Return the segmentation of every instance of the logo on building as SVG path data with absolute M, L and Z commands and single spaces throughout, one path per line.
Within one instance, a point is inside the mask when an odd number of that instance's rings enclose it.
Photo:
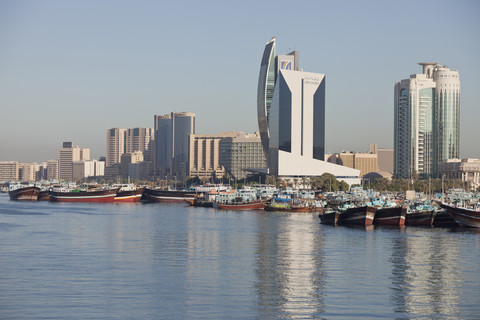
M 285 60 L 281 60 L 280 65 L 280 69 L 288 70 L 292 70 L 292 66 L 291 68 L 292 63 L 291 61 Z

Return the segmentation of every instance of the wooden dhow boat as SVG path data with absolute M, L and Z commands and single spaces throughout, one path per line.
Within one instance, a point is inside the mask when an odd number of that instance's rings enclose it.
M 471 208 L 457 206 L 441 202 L 440 200 L 435 202 L 448 213 L 460 226 L 465 227 L 469 227 L 480 228 L 480 205 L 477 205 Z
M 79 189 L 75 189 L 55 188 L 49 191 L 49 200 L 52 202 L 81 202 L 104 203 L 112 203 L 119 189 L 117 188 L 113 189 L 107 188 Z
M 38 199 L 38 195 L 40 191 L 40 188 L 32 184 L 30 185 L 17 184 L 14 184 L 10 185 L 8 193 L 9 193 L 10 200 L 21 201 L 37 201 Z

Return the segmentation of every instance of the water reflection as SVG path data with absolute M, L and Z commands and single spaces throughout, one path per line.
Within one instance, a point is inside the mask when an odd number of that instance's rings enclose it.
M 255 253 L 256 257 L 256 268 L 255 272 L 257 280 L 255 285 L 257 297 L 258 318 L 265 318 L 279 317 L 287 318 L 316 318 L 324 312 L 323 291 L 325 283 L 322 248 L 323 242 L 311 215 L 299 214 L 282 215 L 280 219 L 275 213 L 265 213 L 258 216 L 258 229 Z
M 392 254 L 389 261 L 392 265 L 392 276 L 391 297 L 395 313 L 416 315 L 416 317 L 446 317 L 454 319 L 461 319 L 458 315 L 459 295 L 458 283 L 463 282 L 459 255 L 460 249 L 456 237 L 450 237 L 448 233 L 431 230 L 418 230 L 412 229 L 410 236 L 403 235 L 392 241 Z

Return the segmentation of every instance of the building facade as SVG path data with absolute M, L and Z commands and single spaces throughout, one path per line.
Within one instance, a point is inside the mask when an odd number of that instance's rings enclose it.
M 105 152 L 106 160 L 106 167 L 109 167 L 117 163 L 120 163 L 121 159 L 121 155 L 126 152 L 126 141 L 127 129 L 121 128 L 112 128 L 106 130 L 106 148 Z
M 439 167 L 439 171 L 441 176 L 447 179 L 460 179 L 465 182 L 469 182 L 472 189 L 476 189 L 480 187 L 480 159 L 449 159 L 442 162 Z
M 76 181 L 81 180 L 85 178 L 92 177 L 97 177 L 104 176 L 105 162 L 96 160 L 85 160 L 81 161 L 73 161 L 73 180 Z
M 246 134 L 242 132 L 233 132 L 231 137 L 223 137 L 220 142 L 220 161 L 232 178 L 237 179 L 243 179 L 253 172 L 265 172 L 267 167 L 266 159 L 259 131 L 252 134 Z
M 359 176 L 360 178 L 367 174 L 371 172 L 375 172 L 379 171 L 378 159 L 378 155 L 375 153 L 357 153 L 344 151 L 337 154 L 329 155 L 328 160 L 330 162 L 347 167 L 356 169 L 360 171 Z
M 19 171 L 20 165 L 18 162 L 14 161 L 3 161 L 1 162 L 0 163 L 0 181 L 8 182 L 9 181 L 15 181 L 19 180 Z
M 73 162 L 78 161 L 86 160 L 90 160 L 90 149 L 82 148 L 78 146 L 68 147 L 71 146 L 71 142 L 67 143 L 64 143 L 64 147 L 58 150 L 58 176 L 59 180 L 73 181 Z
M 58 164 L 58 160 L 48 160 L 47 163 L 47 180 L 51 181 L 54 180 L 58 180 L 59 178 L 58 173 L 58 169 L 59 165 Z
M 460 106 L 460 81 L 458 71 L 453 71 L 446 67 L 442 67 L 436 63 L 419 63 L 423 68 L 423 73 L 411 75 L 409 79 L 405 79 L 395 84 L 394 93 L 394 167 L 395 175 L 399 177 L 408 178 L 417 176 L 422 178 L 439 176 L 438 168 L 439 164 L 448 158 L 458 158 L 459 154 Z
M 228 133 L 222 133 L 217 135 L 195 134 L 189 135 L 189 153 L 188 176 L 191 177 L 198 177 L 203 180 L 209 180 L 212 178 L 221 179 L 225 174 L 225 169 L 221 162 L 221 150 L 220 148 L 222 139 L 234 137 L 238 134 L 230 132 Z
M 161 177 L 170 176 L 174 176 L 180 179 L 184 179 L 187 175 L 189 158 L 189 135 L 195 134 L 195 114 L 186 112 L 172 112 L 171 114 L 154 116 L 154 141 L 155 139 L 154 163 L 155 175 Z
M 124 153 L 121 158 L 120 169 L 120 175 L 124 177 L 130 176 L 129 175 L 129 168 L 130 164 L 134 164 L 139 163 L 144 161 L 143 151 L 136 151 L 132 152 Z
M 358 170 L 329 163 L 324 161 L 325 143 L 325 75 L 299 71 L 298 60 L 298 52 L 295 51 L 285 56 L 278 56 L 274 60 L 275 50 L 275 37 L 266 44 L 261 64 L 257 96 L 257 108 L 259 127 L 262 145 L 267 155 L 268 173 L 277 176 L 318 176 L 328 172 L 350 184 L 360 182 Z
M 126 139 L 125 144 L 126 142 L 125 152 L 130 153 L 137 151 L 143 152 L 143 157 L 145 161 L 152 161 L 153 156 L 152 155 L 152 150 L 151 145 L 153 144 L 154 136 L 154 128 L 142 128 L 138 127 L 136 128 L 127 129 L 126 135 Z
M 20 166 L 20 180 L 23 181 L 28 182 L 32 182 L 36 181 L 36 174 L 39 168 L 38 164 L 32 163 L 22 163 Z
M 280 70 L 299 70 L 299 53 L 295 51 L 285 55 L 275 55 L 276 45 L 276 38 L 274 37 L 269 41 L 267 42 L 264 51 L 261 62 L 258 84 L 257 97 L 257 109 L 259 130 L 262 144 L 267 159 L 269 155 L 270 125 L 270 111 L 276 83 Z

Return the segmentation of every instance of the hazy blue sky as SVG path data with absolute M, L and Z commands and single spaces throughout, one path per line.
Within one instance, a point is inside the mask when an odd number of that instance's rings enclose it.
M 0 161 L 44 161 L 56 158 L 56 151 L 65 140 L 90 150 L 95 158 L 105 154 L 105 129 L 115 127 L 153 127 L 153 115 L 179 111 L 196 112 L 197 133 L 215 133 L 234 130 L 253 132 L 257 130 L 256 95 L 259 67 L 265 43 L 273 36 L 277 36 L 277 53 L 284 53 L 296 48 L 300 53 L 300 66 L 306 71 L 326 74 L 326 152 L 338 152 L 342 150 L 366 151 L 370 142 L 393 148 L 393 87 L 395 82 L 422 71 L 416 62 L 437 62 L 459 71 L 461 78 L 461 157 L 480 157 L 480 1 L 164 1 L 46 1 L 0 0 Z

